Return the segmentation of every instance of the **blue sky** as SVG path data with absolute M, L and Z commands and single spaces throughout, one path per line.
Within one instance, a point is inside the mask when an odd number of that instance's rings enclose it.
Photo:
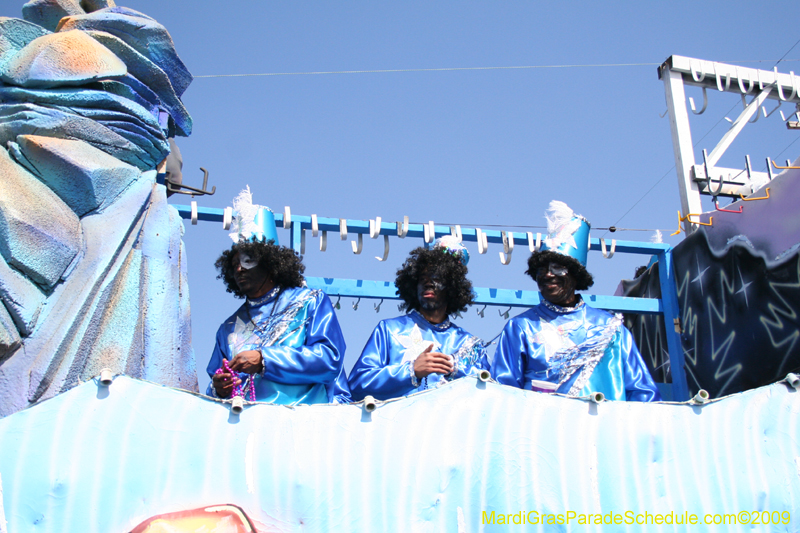
M 200 165 L 208 169 L 217 195 L 198 199 L 201 206 L 224 208 L 245 185 L 250 185 L 256 202 L 280 212 L 287 204 L 295 214 L 361 219 L 429 221 L 474 227 L 543 225 L 543 212 L 551 199 L 563 200 L 590 220 L 593 226 L 663 230 L 666 242 L 677 244 L 683 236 L 667 237 L 677 226 L 678 194 L 672 146 L 663 88 L 655 66 L 675 54 L 769 70 L 800 38 L 797 1 L 749 3 L 734 1 L 694 2 L 247 2 L 132 0 L 118 3 L 149 14 L 167 27 L 195 80 L 182 98 L 194 120 L 193 136 L 177 140 L 184 156 L 184 183 L 200 186 Z M 207 382 L 203 370 L 212 349 L 217 326 L 241 303 L 225 293 L 211 266 L 218 253 L 232 242 L 219 224 L 187 225 L 184 239 L 188 253 L 194 347 L 203 385 Z M 411 247 L 420 243 L 393 239 L 388 262 L 378 263 L 383 241 L 366 241 L 359 257 L 333 233 L 323 254 L 308 234 L 306 275 L 389 280 Z M 748 126 L 719 164 L 742 168 L 744 154 L 750 154 L 758 171 L 765 157 L 796 159 L 799 146 L 796 133 L 786 130 L 777 114 Z M 536 289 L 524 274 L 526 254 L 519 250 L 508 267 L 500 264 L 497 244 L 484 256 L 470 243 L 470 275 L 477 286 Z M 394 302 L 385 303 L 378 314 L 367 301 L 355 312 L 347 299 L 338 314 L 348 342 L 347 367 L 351 367 L 377 321 L 398 314 Z M 710 94 L 709 111 L 693 120 L 693 137 L 698 149 L 712 149 L 740 108 L 735 94 Z M 616 256 L 609 261 L 594 251 L 588 265 L 597 280 L 592 293 L 609 294 L 647 258 Z M 635 66 L 264 76 L 203 78 L 210 75 L 465 67 L 595 65 L 642 64 Z M 491 307 L 481 320 L 473 307 L 460 324 L 487 340 L 500 332 L 505 320 Z M 780 71 L 800 70 L 800 44 L 779 64 Z M 615 233 L 618 239 L 648 241 L 653 231 Z M 5 1 L 0 16 L 21 16 L 21 2 Z M 171 203 L 188 203 L 189 197 L 174 196 Z M 288 232 L 279 229 L 281 243 L 288 243 Z M 701 91 L 688 89 L 697 100 Z

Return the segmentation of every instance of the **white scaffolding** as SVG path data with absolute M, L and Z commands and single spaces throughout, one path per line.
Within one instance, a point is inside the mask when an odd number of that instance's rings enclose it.
M 748 122 L 755 122 L 759 117 L 759 110 L 766 117 L 778 110 L 784 102 L 793 105 L 791 115 L 800 112 L 800 77 L 791 72 L 787 74 L 778 72 L 776 66 L 772 72 L 733 65 L 673 55 L 659 67 L 658 74 L 664 83 L 672 136 L 682 211 L 684 215 L 683 230 L 689 233 L 697 226 L 687 216 L 702 213 L 700 194 L 737 197 L 750 194 L 772 179 L 771 161 L 767 158 L 767 172 L 756 172 L 751 169 L 749 155 L 745 159 L 744 168 L 738 169 L 719 167 L 717 163 L 736 137 Z M 704 113 L 708 103 L 707 91 L 734 92 L 740 94 L 744 108 L 710 154 L 703 150 L 703 161 L 698 163 L 695 158 L 685 94 L 684 85 L 700 87 L 703 91 L 703 107 L 698 110 L 690 97 L 691 111 L 695 114 Z M 768 99 L 777 100 L 780 104 L 768 113 L 762 104 Z M 786 121 L 782 110 L 781 117 Z M 792 121 L 786 125 L 792 127 Z

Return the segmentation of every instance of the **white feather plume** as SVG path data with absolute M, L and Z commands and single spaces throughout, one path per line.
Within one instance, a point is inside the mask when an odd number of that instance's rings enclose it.
M 548 230 L 548 234 L 555 234 L 564 226 L 570 222 L 574 215 L 574 211 L 564 202 L 554 200 L 550 202 L 548 209 L 545 212 L 545 216 L 547 220 Z
M 661 231 L 657 229 L 653 235 L 651 237 L 650 241 L 653 243 L 662 243 L 663 241 L 663 237 Z
M 261 231 L 259 227 L 255 222 L 255 217 L 258 212 L 259 206 L 252 203 L 252 195 L 248 184 L 233 200 L 232 204 L 233 210 L 237 213 L 236 218 L 236 223 L 231 226 L 236 230 L 228 234 L 234 242 L 239 242 L 240 236 L 248 239 L 252 235 Z

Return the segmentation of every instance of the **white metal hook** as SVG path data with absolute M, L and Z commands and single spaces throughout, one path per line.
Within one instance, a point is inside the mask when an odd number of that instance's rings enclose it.
M 353 253 L 357 255 L 361 254 L 363 246 L 363 234 L 359 233 L 358 235 L 357 233 L 357 244 L 356 241 L 351 241 L 350 240 Z
M 476 235 L 478 247 L 479 254 L 486 254 L 488 247 L 488 239 L 486 235 L 480 228 L 476 228 Z
M 339 227 L 340 239 L 343 240 L 347 240 L 348 234 L 347 223 L 346 219 L 340 219 L 339 223 Z
M 360 301 L 360 297 L 359 297 L 356 302 L 355 301 L 352 305 L 353 310 L 356 311 L 358 310 L 358 308 Z
M 435 226 L 433 221 L 429 221 L 424 227 L 424 243 L 430 244 L 435 238 Z
M 611 244 L 611 249 L 608 254 L 606 248 L 605 239 L 600 239 L 601 248 L 601 252 L 603 256 L 607 259 L 611 259 L 615 253 L 616 241 L 615 239 L 612 239 Z
M 786 101 L 787 99 L 783 92 L 783 88 L 782 84 L 778 80 L 778 72 L 777 67 L 774 67 L 775 79 L 775 83 L 780 101 Z M 790 78 L 792 81 L 792 92 L 788 99 L 792 99 L 796 96 L 797 92 L 797 88 L 794 82 L 794 72 L 790 70 Z
M 755 81 L 751 75 L 750 77 L 748 87 L 746 90 L 744 87 L 744 77 L 743 77 L 739 66 L 735 66 L 736 74 L 740 90 L 742 94 L 749 94 L 752 90 L 755 84 Z
M 223 214 L 223 230 L 229 230 L 232 224 L 233 212 L 232 207 L 225 207 Z
M 753 123 L 757 122 L 760 116 L 757 110 L 753 115 L 753 118 L 748 121 L 748 123 Z M 741 96 L 743 108 L 747 109 L 747 102 L 744 94 L 743 94 L 739 96 Z M 757 98 L 757 95 L 752 98 Z
M 195 201 L 191 201 L 191 224 L 193 225 L 197 225 L 198 217 L 198 211 L 197 202 Z
M 374 305 L 374 310 L 375 308 L 376 313 L 380 312 L 380 308 L 384 300 L 382 299 L 381 298 L 380 302 Z
M 696 115 L 700 115 L 704 113 L 707 108 L 708 102 L 707 92 L 706 87 L 702 87 L 703 101 L 703 105 L 699 112 L 698 110 L 697 112 L 693 98 L 689 96 L 689 100 L 692 113 Z
M 767 171 L 769 180 L 771 182 L 774 177 L 771 166 L 772 166 L 772 164 L 771 160 L 768 156 L 766 159 L 767 167 Z
M 483 308 L 479 309 L 481 310 L 476 310 L 478 315 L 482 318 L 484 318 L 485 311 L 487 307 L 488 304 L 484 304 Z
M 727 72 L 726 77 L 726 84 L 724 90 L 721 83 L 721 74 L 717 71 L 717 67 L 718 63 L 713 62 L 714 72 L 716 79 L 716 84 L 719 91 L 722 92 L 728 90 L 730 87 L 731 76 L 730 72 Z
M 398 220 L 397 225 L 397 236 L 404 239 L 408 232 L 409 228 L 409 217 L 404 215 L 402 224 Z
M 320 246 L 319 248 L 321 252 L 322 252 L 326 251 L 327 247 L 327 231 L 323 230 L 320 239 Z
M 503 317 L 503 318 L 507 320 L 509 318 L 509 314 L 512 308 L 510 305 L 509 307 L 506 311 L 502 312 L 498 310 L 499 315 Z
M 286 229 L 290 229 L 291 227 L 291 211 L 289 206 L 285 206 L 284 211 L 283 224 L 283 228 Z
M 370 238 L 375 239 L 380 235 L 381 227 L 381 217 L 376 217 L 375 221 L 371 219 L 369 221 L 369 228 Z
M 450 231 L 451 229 L 451 235 L 455 237 L 459 243 L 462 242 L 463 237 L 462 234 L 460 225 L 454 225 L 456 226 L 451 226 Z
M 700 62 L 700 66 L 699 75 L 695 73 L 694 63 L 693 65 L 694 60 L 690 58 L 690 69 L 692 77 L 696 83 L 702 82 L 705 77 L 705 72 L 702 68 L 702 62 Z
M 501 234 L 503 243 L 503 247 L 504 251 L 499 253 L 500 260 L 503 265 L 507 265 L 510 263 L 514 246 L 514 241 L 513 232 L 508 232 L 508 234 L 504 230 Z
M 318 219 L 316 214 L 311 214 L 311 219 L 312 237 L 317 237 L 319 232 L 318 223 Z
M 390 249 L 389 237 L 388 235 L 384 235 L 384 250 L 383 255 L 382 257 L 378 256 L 375 256 L 376 259 L 383 262 L 387 260 L 389 255 L 389 247 Z

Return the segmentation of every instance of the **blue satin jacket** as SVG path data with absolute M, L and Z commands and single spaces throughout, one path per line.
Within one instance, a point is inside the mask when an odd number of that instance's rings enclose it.
M 661 397 L 628 329 L 621 324 L 621 318 L 581 303 L 574 308 L 562 308 L 543 300 L 541 304 L 508 321 L 500 337 L 491 369 L 492 377 L 500 383 L 531 390 L 533 380 L 554 384 L 556 392 L 574 396 L 584 396 L 594 392 L 602 392 L 609 400 L 646 401 L 659 401 Z
M 230 361 L 235 354 L 248 350 L 261 350 L 264 368 L 262 373 L 253 377 L 257 400 L 285 405 L 327 403 L 349 403 L 350 395 L 343 364 L 346 345 L 336 316 L 328 296 L 321 291 L 300 287 L 275 291 L 259 299 L 246 301 L 237 311 L 220 326 L 216 336 L 216 345 L 207 368 L 210 377 L 222 366 L 223 357 Z M 209 383 L 207 394 L 216 396 L 213 383 Z M 249 375 L 243 373 L 238 375 L 244 384 Z
M 359 401 L 367 395 L 383 400 L 404 396 L 419 391 L 438 386 L 447 381 L 475 373 L 488 367 L 486 344 L 480 339 L 468 333 L 448 320 L 441 324 L 430 324 L 418 311 L 412 311 L 407 315 L 381 321 L 375 329 L 350 374 L 349 383 L 354 401 Z M 454 356 L 457 369 L 450 375 L 432 374 L 420 380 L 413 375 L 413 362 L 432 342 L 434 351 Z

